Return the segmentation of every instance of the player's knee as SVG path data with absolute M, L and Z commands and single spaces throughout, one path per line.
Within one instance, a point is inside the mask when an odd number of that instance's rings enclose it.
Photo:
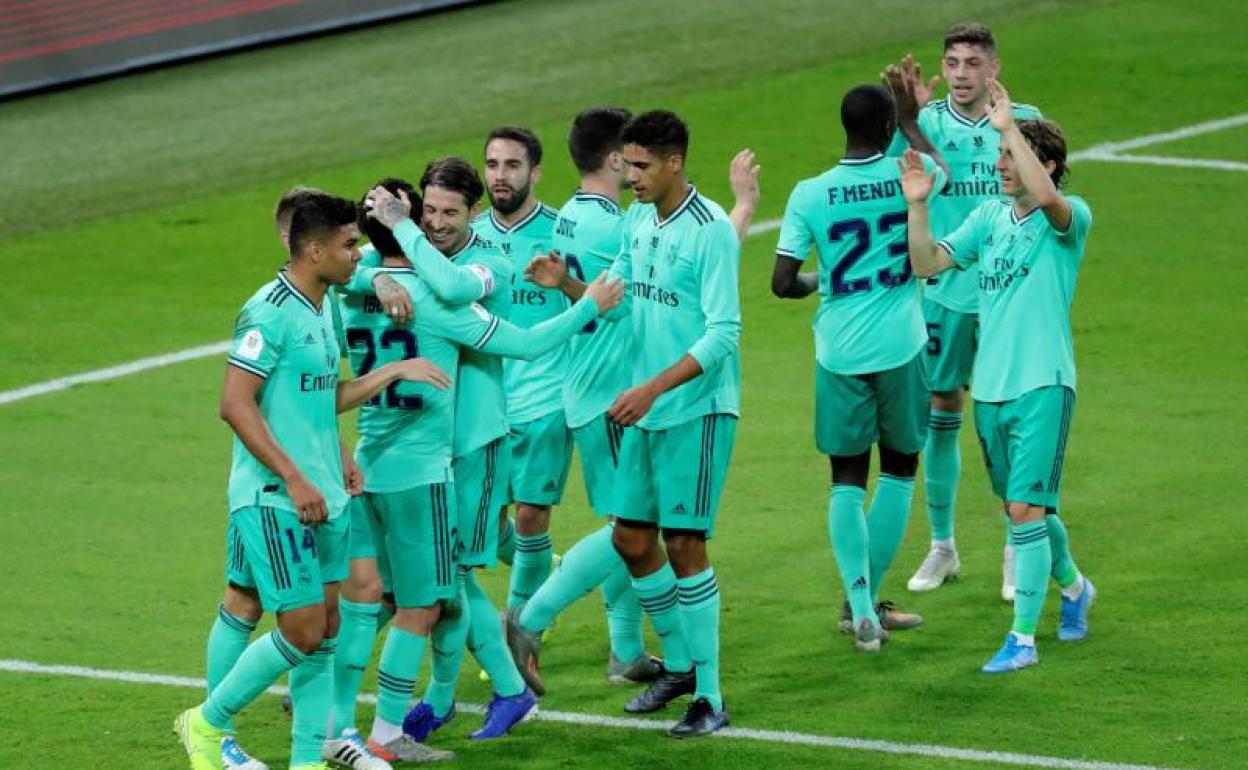
M 919 459 L 919 453 L 902 453 L 881 445 L 880 452 L 881 471 L 891 476 L 902 478 L 912 478 L 916 475 Z
M 1031 522 L 1043 520 L 1046 511 L 1045 507 L 1033 505 L 1023 502 L 1017 502 L 1011 501 L 1006 503 L 1006 511 L 1012 524 L 1019 525 Z
M 964 393 L 962 389 L 945 392 L 933 392 L 931 398 L 931 404 L 934 409 L 947 412 L 960 412 L 963 410 L 964 398 Z
M 357 574 L 354 570 L 347 581 L 343 584 L 342 593 L 348 600 L 359 603 L 368 604 L 379 603 L 383 597 L 384 587 L 379 575 L 375 571 L 371 574 Z
M 305 654 L 310 655 L 318 649 L 325 635 L 326 625 L 324 606 L 322 604 L 285 613 L 279 619 L 279 628 L 282 635 L 287 641 Z
M 657 530 L 652 526 L 621 522 L 617 522 L 613 535 L 613 545 L 621 557 L 626 563 L 635 564 L 643 561 L 652 549 L 657 538 Z
M 685 577 L 704 571 L 709 565 L 704 532 L 692 530 L 664 530 L 665 544 L 669 560 L 678 576 Z
M 849 485 L 861 487 L 865 489 L 870 469 L 870 450 L 861 454 L 844 456 L 834 455 L 829 457 L 831 469 L 832 481 L 834 485 Z
M 517 503 L 516 507 L 515 524 L 517 532 L 524 536 L 530 536 L 540 534 L 549 530 L 550 507 L 521 503 Z
M 233 616 L 252 623 L 258 622 L 262 616 L 263 610 L 258 594 L 254 589 L 247 589 L 231 584 L 226 587 L 222 605 L 226 612 Z

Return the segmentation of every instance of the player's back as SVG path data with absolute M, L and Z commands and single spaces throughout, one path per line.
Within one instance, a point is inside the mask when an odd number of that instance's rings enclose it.
M 624 322 L 612 323 L 596 320 L 586 325 L 569 343 L 569 358 L 567 375 L 563 385 L 563 397 L 568 426 L 575 428 L 585 424 L 606 410 L 620 393 L 629 387 L 633 353 L 631 324 Z M 560 209 L 551 245 L 564 260 L 571 275 L 584 283 L 590 283 L 603 273 L 609 271 L 619 251 L 622 237 L 623 213 L 615 202 L 605 196 L 579 191 Z
M 450 464 L 457 382 L 444 392 L 424 383 L 396 381 L 362 406 L 359 412 L 357 457 L 365 477 L 366 490 L 373 492 L 396 492 L 419 485 L 447 481 Z M 409 292 L 417 309 L 417 320 L 408 326 L 395 326 L 375 296 L 347 294 L 342 301 L 351 368 L 357 377 L 391 362 L 424 356 L 449 375 L 458 369 L 459 347 L 420 322 L 421 305 L 428 302 L 429 290 L 410 267 L 380 269 Z
M 921 312 L 919 286 L 912 274 L 907 247 L 907 206 L 901 189 L 900 174 L 896 161 L 878 153 L 868 158 L 845 159 L 820 176 L 800 182 L 793 192 L 786 215 L 786 228 L 805 229 L 818 254 L 821 301 L 815 319 L 816 357 L 826 370 L 841 374 L 861 374 L 887 370 L 909 362 L 927 340 Z M 803 259 L 805 253 L 791 255 Z

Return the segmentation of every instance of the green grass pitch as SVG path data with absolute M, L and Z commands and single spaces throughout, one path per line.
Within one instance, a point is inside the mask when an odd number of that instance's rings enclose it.
M 353 197 L 382 175 L 415 176 L 428 158 L 454 151 L 477 159 L 485 131 L 502 121 L 532 125 L 548 146 L 542 198 L 560 206 L 576 183 L 562 141 L 570 117 L 591 103 L 673 108 L 692 124 L 691 176 L 704 192 L 727 201 L 726 163 L 739 147 L 752 146 L 764 168 L 758 222 L 778 217 L 793 183 L 834 163 L 842 146 L 836 106 L 842 93 L 909 51 L 935 72 L 942 29 L 971 16 L 995 27 L 1011 93 L 1063 124 L 1073 150 L 1248 113 L 1242 73 L 1248 70 L 1248 6 L 1214 0 L 851 2 L 513 1 L 181 66 L 0 106 L 0 265 L 3 269 L 0 390 L 227 338 L 237 307 L 282 261 L 269 221 L 273 200 L 293 182 L 315 184 Z M 1089 641 L 1057 644 L 1055 590 L 1040 631 L 1041 666 L 1003 679 L 976 673 L 1008 628 L 1009 609 L 997 596 L 1003 530 L 970 431 L 964 431 L 964 477 L 957 516 L 964 579 L 933 594 L 907 596 L 903 584 L 926 550 L 927 526 L 921 500 L 884 592 L 928 618 L 923 629 L 896 637 L 879 657 L 860 656 L 834 628 L 839 586 L 826 536 L 827 467 L 811 441 L 813 303 L 779 302 L 768 293 L 775 233 L 750 237 L 742 256 L 744 417 L 712 551 L 723 590 L 723 685 L 735 726 L 1187 769 L 1245 767 L 1248 748 L 1244 554 L 1248 552 L 1246 406 L 1248 177 L 1243 171 L 1078 161 L 1069 188 L 1087 197 L 1096 218 L 1073 312 L 1081 386 L 1062 499 L 1077 561 L 1101 590 Z M 0 607 L 0 659 L 202 677 L 204 642 L 220 592 L 229 432 L 215 415 L 223 362 L 212 357 L 0 406 L 0 558 L 11 574 Z M 185 766 L 168 725 L 199 693 L 172 687 L 0 672 L 0 768 L 172 768 Z M 958 761 L 736 739 L 678 743 L 654 733 L 536 721 L 487 746 L 465 739 L 479 718 L 467 714 L 436 741 L 460 753 L 459 767 L 962 767 Z M 591 597 L 565 614 L 544 657 L 549 709 L 617 717 L 628 692 L 602 680 L 607 651 L 599 601 Z M 287 757 L 286 719 L 266 696 L 239 718 L 245 746 L 278 768 Z M 1244 126 L 1147 148 L 1147 154 L 1246 162 Z M 577 474 L 553 524 L 557 551 L 593 527 Z M 489 691 L 467 670 L 458 697 L 480 704 Z

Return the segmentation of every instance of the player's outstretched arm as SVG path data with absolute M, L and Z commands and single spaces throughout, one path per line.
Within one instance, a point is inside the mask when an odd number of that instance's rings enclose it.
M 954 267 L 954 262 L 944 250 L 935 243 L 932 235 L 927 201 L 933 190 L 938 173 L 934 171 L 929 174 L 923 165 L 921 155 L 913 149 L 909 149 L 898 163 L 901 173 L 901 183 L 908 206 L 908 249 L 913 272 L 918 276 L 924 278 L 932 276 Z
M 943 155 L 922 130 L 919 119 L 920 110 L 938 78 L 934 78 L 930 88 L 924 90 L 918 66 L 911 56 L 907 54 L 900 68 L 896 65 L 889 65 L 880 78 L 892 94 L 897 105 L 898 121 L 898 129 L 905 138 L 912 149 L 931 157 L 944 173 L 945 180 L 952 180 L 949 167 Z
M 586 289 L 586 284 L 571 276 L 564 261 L 558 252 L 552 250 L 549 254 L 535 256 L 524 270 L 525 278 L 530 282 L 542 287 L 557 289 L 574 302 L 579 300 L 584 294 Z
M 797 259 L 781 254 L 777 254 L 771 284 L 772 292 L 776 297 L 783 298 L 801 299 L 818 290 L 818 272 L 800 272 L 801 262 Z
M 755 154 L 751 149 L 746 148 L 737 153 L 730 163 L 729 176 L 730 185 L 733 191 L 735 200 L 734 206 L 729 216 L 740 242 L 744 243 L 748 235 L 748 230 L 760 198 L 760 191 L 758 180 L 762 167 L 755 164 Z
M 311 526 L 327 521 L 328 511 L 324 496 L 304 475 L 281 447 L 267 425 L 258 407 L 257 396 L 265 380 L 256 374 L 233 365 L 227 365 L 224 385 L 218 414 L 231 428 L 250 453 L 266 467 L 282 480 L 302 522 Z
M 1008 93 L 999 81 L 990 78 L 987 82 L 989 101 L 987 109 L 991 124 L 1001 133 L 1002 144 L 1009 150 L 1022 187 L 1041 209 L 1052 227 L 1061 232 L 1068 230 L 1072 219 L 1072 211 L 1069 203 L 1060 192 L 1050 176 L 1049 171 L 1034 152 L 1015 123 Z
M 351 294 L 376 296 L 387 314 L 396 325 L 405 326 L 414 319 L 414 307 L 409 293 L 392 277 L 379 267 L 358 267 L 342 290 Z
M 446 373 L 427 359 L 422 357 L 388 363 L 360 377 L 339 382 L 337 390 L 337 411 L 341 413 L 357 407 L 394 382 L 401 380 L 427 383 L 440 390 L 446 389 L 450 384 L 450 380 Z
M 523 360 L 534 360 L 564 344 L 596 316 L 605 314 L 618 305 L 624 293 L 623 283 L 619 281 L 609 281 L 605 273 L 586 286 L 583 297 L 570 308 L 554 317 L 528 328 L 520 328 L 505 320 L 490 316 L 493 329 L 482 339 L 466 342 L 488 353 Z

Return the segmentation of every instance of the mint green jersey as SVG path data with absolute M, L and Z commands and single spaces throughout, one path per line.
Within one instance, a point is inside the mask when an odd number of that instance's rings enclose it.
M 604 414 L 618 396 L 631 385 L 633 350 L 630 324 L 593 321 L 570 341 L 568 370 L 563 386 L 563 401 L 568 427 L 576 429 Z M 578 191 L 560 210 L 552 241 L 553 247 L 563 258 L 572 277 L 589 284 L 602 273 L 609 271 L 620 250 L 624 216 L 618 205 L 610 199 L 601 195 Z
M 303 475 L 324 495 L 331 520 L 342 514 L 348 500 L 343 480 L 336 407 L 341 353 L 327 300 L 316 306 L 282 273 L 259 289 L 244 305 L 236 322 L 227 364 L 264 379 L 258 395 L 260 413 L 277 442 Z M 228 492 L 230 511 L 250 506 L 266 506 L 296 511 L 281 479 L 256 458 L 235 435 Z
M 1067 232 L 1058 232 L 1038 208 L 1019 220 L 1009 199 L 982 202 L 960 227 L 940 241 L 940 246 L 977 282 L 980 335 L 971 394 L 977 402 L 1009 402 L 1032 390 L 1049 386 L 1075 388 L 1076 380 L 1073 343 L 1069 314 L 1092 220 L 1090 209 L 1080 197 L 1066 196 L 1073 216 Z
M 451 446 L 454 428 L 455 384 L 443 391 L 424 383 L 397 381 L 360 407 L 356 456 L 365 480 L 365 491 L 379 493 L 401 492 L 416 486 L 448 481 L 452 457 Z M 347 294 L 342 301 L 351 368 L 357 377 L 391 362 L 423 356 L 454 378 L 459 363 L 459 347 L 436 330 L 422 307 L 413 323 L 405 327 L 395 326 L 374 295 Z M 415 297 L 421 285 L 414 270 L 409 268 L 380 268 Z
M 700 364 L 703 374 L 659 396 L 638 425 L 648 430 L 663 430 L 713 413 L 739 416 L 740 394 L 739 340 L 741 323 L 738 283 L 740 246 L 734 227 L 722 208 L 690 186 L 681 204 L 665 219 L 660 221 L 655 204 L 634 203 L 626 213 L 623 244 L 609 276 L 627 281 L 629 294 L 611 318 L 627 313 L 635 340 L 631 385 L 647 382 L 688 354 Z
M 520 327 L 529 327 L 557 315 L 571 304 L 558 289 L 545 289 L 525 280 L 524 271 L 534 256 L 550 252 L 557 211 L 540 202 L 531 213 L 511 226 L 501 225 L 492 209 L 474 219 L 473 228 L 476 233 L 499 248 L 511 263 L 512 271 L 507 288 L 511 290 L 512 308 L 508 319 Z M 507 418 L 513 424 L 522 424 L 562 409 L 562 386 L 567 370 L 568 350 L 561 347 L 537 361 L 508 361 L 504 363 Z
M 1000 135 L 991 125 L 987 115 L 974 121 L 959 113 L 950 98 L 929 102 L 919 113 L 919 128 L 946 159 L 952 179 L 941 200 L 933 199 L 930 205 L 930 221 L 935 237 L 940 238 L 956 229 L 982 201 L 1002 198 L 1000 184 L 995 165 L 999 155 Z M 964 313 L 975 313 L 978 301 L 975 281 L 964 273 L 951 272 L 929 280 L 924 296 L 953 310 Z M 1042 118 L 1038 108 L 1023 104 L 1013 104 L 1012 111 L 1016 120 Z M 898 131 L 888 152 L 889 156 L 901 156 L 908 145 L 904 136 Z
M 902 192 L 898 164 L 879 153 L 866 158 L 844 159 L 825 173 L 798 183 L 786 204 L 776 255 L 804 262 L 812 245 L 818 254 L 820 303 L 815 316 L 816 359 L 821 367 L 834 374 L 857 375 L 891 370 L 910 361 L 928 341 L 922 313 L 919 283 L 912 275 L 907 242 L 907 205 Z M 936 166 L 926 155 L 923 163 L 930 172 Z M 938 172 L 936 189 L 943 187 L 943 173 Z

